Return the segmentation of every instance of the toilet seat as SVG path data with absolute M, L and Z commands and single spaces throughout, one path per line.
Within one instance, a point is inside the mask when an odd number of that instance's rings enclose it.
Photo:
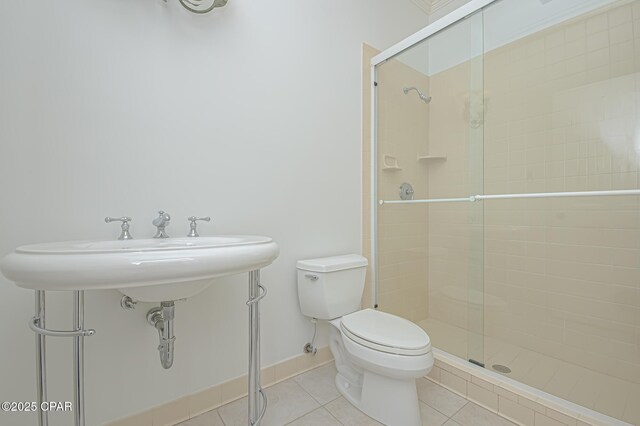
M 359 344 L 374 350 L 391 354 L 413 356 L 425 355 L 432 350 L 429 337 L 422 328 L 404 318 L 371 309 L 365 309 L 343 316 L 340 322 L 340 329 L 346 337 Z

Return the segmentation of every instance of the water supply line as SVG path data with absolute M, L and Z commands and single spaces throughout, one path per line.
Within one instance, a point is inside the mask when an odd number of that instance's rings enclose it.
M 147 318 L 148 323 L 157 329 L 159 336 L 160 343 L 158 348 L 161 364 L 164 369 L 170 369 L 174 360 L 174 346 L 175 338 L 173 328 L 173 323 L 175 316 L 175 306 L 174 301 L 161 302 L 161 307 L 155 307 L 148 311 Z
M 314 331 L 313 336 L 311 342 L 305 344 L 304 348 L 303 349 L 304 353 L 315 355 L 316 355 L 317 351 L 317 347 L 315 345 L 315 341 L 317 333 L 317 319 L 313 317 L 310 321 L 314 324 Z

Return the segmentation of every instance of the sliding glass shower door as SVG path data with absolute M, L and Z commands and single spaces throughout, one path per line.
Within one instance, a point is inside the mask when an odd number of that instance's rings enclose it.
M 485 200 L 485 300 L 495 300 L 500 309 L 485 308 L 485 342 L 487 366 L 506 365 L 511 369 L 508 377 L 604 414 L 634 424 L 640 424 L 640 216 L 640 195 L 621 195 L 639 188 L 640 142 L 640 1 L 568 1 L 546 3 L 502 0 L 485 8 L 485 93 L 489 108 L 485 118 L 485 193 L 522 195 L 517 198 Z M 523 198 L 538 193 L 540 198 Z
M 483 204 L 467 202 L 470 193 L 483 193 L 483 47 L 482 12 L 479 12 L 389 59 L 376 67 L 375 85 L 377 112 L 376 133 L 377 183 L 377 205 L 376 266 L 377 302 L 379 309 L 405 317 L 427 329 L 434 346 L 461 357 L 481 363 L 484 358 L 483 340 L 483 255 Z M 459 197 L 466 197 L 466 201 L 460 202 Z
M 405 317 L 421 325 L 431 337 L 434 347 L 557 397 L 625 422 L 640 425 L 640 180 L 640 0 L 491 0 L 468 3 L 486 7 L 446 24 L 429 26 L 375 65 L 374 163 L 373 196 L 375 289 L 377 308 Z

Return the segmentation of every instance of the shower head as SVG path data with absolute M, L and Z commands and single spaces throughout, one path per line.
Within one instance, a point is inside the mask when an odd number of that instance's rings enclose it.
M 431 96 L 427 95 L 426 93 L 422 93 L 420 90 L 415 87 L 405 87 L 404 86 L 403 91 L 405 95 L 408 94 L 409 91 L 414 90 L 417 92 L 421 100 L 425 102 L 426 104 L 430 103 L 431 99 L 432 99 Z

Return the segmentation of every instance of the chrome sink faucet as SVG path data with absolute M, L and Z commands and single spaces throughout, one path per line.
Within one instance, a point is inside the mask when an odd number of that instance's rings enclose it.
M 168 234 L 165 231 L 165 227 L 169 225 L 171 216 L 163 211 L 159 211 L 159 216 L 152 221 L 152 224 L 157 227 L 157 231 L 153 238 L 169 238 Z

